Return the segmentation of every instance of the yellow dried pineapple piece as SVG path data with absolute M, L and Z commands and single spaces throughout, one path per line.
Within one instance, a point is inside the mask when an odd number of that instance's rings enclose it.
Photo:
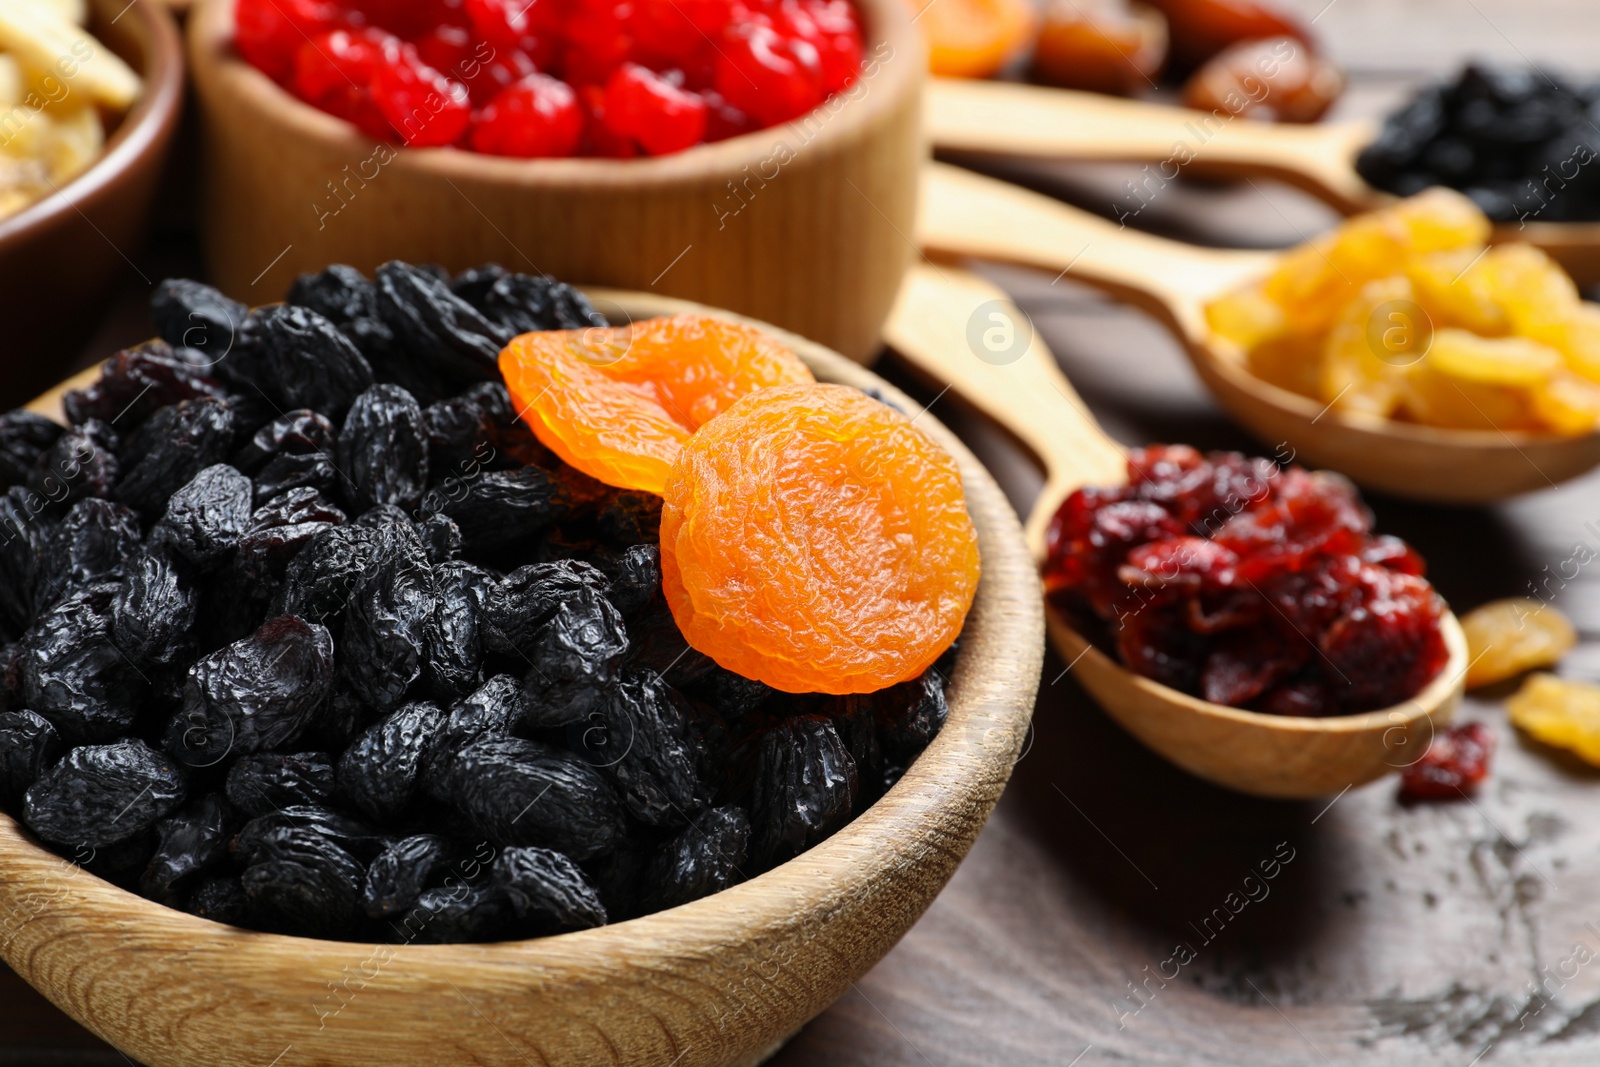
M 1530 245 L 1517 243 L 1496 246 L 1488 251 L 1476 269 L 1484 272 L 1495 298 L 1505 309 L 1513 332 L 1542 341 L 1576 312 L 1581 302 L 1576 286 L 1564 270 L 1542 251 Z
M 1414 286 L 1417 300 L 1439 326 L 1457 326 L 1483 336 L 1501 336 L 1510 330 L 1510 320 L 1505 310 L 1497 301 L 1487 274 L 1476 269 L 1482 249 L 1464 248 L 1431 253 L 1412 259 L 1406 266 L 1407 274 Z
M 1431 355 L 1412 368 L 1401 383 L 1401 408 L 1413 421 L 1442 428 L 1484 430 L 1538 430 L 1544 425 L 1533 410 L 1525 390 L 1451 378 L 1436 370 Z
M 1557 609 L 1540 601 L 1528 598 L 1509 598 L 1488 603 L 1467 613 L 1460 620 L 1467 641 L 1469 661 L 1465 684 L 1469 689 L 1496 683 L 1533 669 L 1551 667 L 1576 645 L 1577 636 L 1571 622 Z
M 1434 186 L 1421 193 L 1401 201 L 1389 210 L 1406 228 L 1410 254 L 1415 255 L 1465 248 L 1478 249 L 1488 242 L 1492 227 L 1488 218 L 1472 200 L 1459 192 L 1440 186 Z
M 1447 328 L 1436 331 L 1427 359 L 1435 371 L 1457 381 L 1526 388 L 1541 385 L 1565 367 L 1565 361 L 1560 352 L 1550 346 L 1519 336 L 1488 338 L 1455 328 Z
M 1206 307 L 1207 320 L 1211 330 L 1220 337 L 1236 344 L 1247 351 L 1288 330 L 1288 319 L 1281 306 L 1269 298 L 1261 287 L 1251 287 L 1223 296 Z
M 1552 746 L 1570 750 L 1587 762 L 1600 766 L 1600 685 L 1560 678 L 1546 673 L 1537 673 L 1528 678 L 1518 692 L 1507 700 L 1507 710 L 1512 723 L 1538 740 Z
M 1600 383 L 1563 370 L 1530 394 L 1533 411 L 1547 427 L 1557 433 L 1577 436 L 1594 431 L 1600 424 Z

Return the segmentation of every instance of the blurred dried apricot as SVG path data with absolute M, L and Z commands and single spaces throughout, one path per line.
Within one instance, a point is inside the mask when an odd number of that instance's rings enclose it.
M 799 384 L 774 387 L 749 395 L 699 429 L 684 446 L 666 486 L 661 522 L 662 585 L 676 622 L 689 644 L 730 670 L 788 692 L 865 693 L 917 677 L 954 641 L 972 602 L 980 570 L 977 543 L 954 460 L 903 415 L 854 389 L 833 384 Z
M 1027 0 L 906 0 L 921 28 L 929 49 L 929 69 L 933 74 L 952 77 L 986 78 L 996 74 L 1026 42 L 1032 31 L 1034 20 L 1033 10 Z
M 712 317 L 685 314 L 642 321 L 625 327 L 527 333 L 515 339 L 501 353 L 500 368 L 518 412 L 544 444 L 570 465 L 612 486 L 660 493 L 680 449 L 692 432 L 749 392 L 769 386 L 814 380 L 805 365 L 786 347 L 752 327 Z
M 1507 700 L 1507 710 L 1512 723 L 1545 744 L 1570 750 L 1587 762 L 1600 766 L 1600 685 L 1565 679 L 1545 673 L 1537 673 L 1528 678 L 1518 692 Z
M 1572 624 L 1557 609 L 1537 600 L 1526 598 L 1509 598 L 1486 604 L 1462 616 L 1461 623 L 1467 640 L 1469 659 L 1466 683 L 1469 689 L 1505 680 L 1532 669 L 1550 667 L 1575 646 L 1577 638 Z
M 1223 50 L 1242 41 L 1287 36 L 1311 46 L 1309 32 L 1291 17 L 1255 0 L 1146 0 L 1166 16 L 1171 40 L 1171 53 L 1174 64 L 1180 71 L 1193 69 Z
M 1031 69 L 1039 81 L 1066 88 L 1124 95 L 1152 86 L 1164 62 L 1167 49 L 1166 20 L 1154 9 L 1141 6 L 1128 7 L 1115 0 L 1053 0 L 1045 12 L 1035 46 Z
M 1342 73 L 1328 60 L 1312 53 L 1304 44 L 1288 36 L 1240 42 L 1213 56 L 1186 81 L 1184 88 L 1184 104 L 1191 108 L 1267 121 L 1307 123 L 1317 121 L 1341 94 L 1345 82 Z

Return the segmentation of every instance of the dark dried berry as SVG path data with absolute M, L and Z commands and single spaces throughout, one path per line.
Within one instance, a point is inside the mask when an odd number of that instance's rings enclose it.
M 168 722 L 164 742 L 168 752 L 193 767 L 213 766 L 231 755 L 235 757 L 289 745 L 304 732 L 331 692 L 334 667 L 333 639 L 326 629 L 293 616 L 284 616 L 266 623 L 252 635 L 200 660 L 191 668 L 183 696 L 183 708 Z
M 461 552 L 463 540 L 460 529 L 450 517 L 442 513 L 437 513 L 430 516 L 420 524 L 420 531 L 430 562 L 437 565 L 457 560 Z
M 149 829 L 179 806 L 187 795 L 184 775 L 172 761 L 135 738 L 110 744 L 75 748 L 26 791 L 22 821 L 42 839 L 64 845 L 84 845 L 97 849 L 127 840 Z
M 435 565 L 434 570 L 437 598 L 434 614 L 427 631 L 427 655 L 423 676 L 430 690 L 439 700 L 454 700 L 474 690 L 481 680 L 483 654 L 481 637 L 480 586 L 484 578 L 483 572 L 469 564 L 454 562 Z
M 125 472 L 115 491 L 115 498 L 152 517 L 164 513 L 170 497 L 207 467 L 225 461 L 233 447 L 235 423 L 232 407 L 224 400 L 203 397 L 162 408 L 124 442 L 118 457 Z
M 332 418 L 342 418 L 354 400 L 374 383 L 373 370 L 351 341 L 330 321 L 307 308 L 290 305 L 274 305 L 252 311 L 244 323 L 243 337 L 250 383 L 276 402 L 283 411 L 310 407 Z
M 258 506 L 266 505 L 285 492 L 301 488 L 311 489 L 323 494 L 332 494 L 338 489 L 342 480 L 333 462 L 328 456 L 320 454 L 304 455 L 283 454 L 273 458 L 257 474 L 254 483 L 254 499 Z
M 425 750 L 433 743 L 446 718 L 445 713 L 433 704 L 421 702 L 404 706 L 357 737 L 338 761 L 338 780 L 341 794 L 363 812 L 379 823 L 392 822 L 405 811 L 419 791 L 418 782 Z
M 436 402 L 424 411 L 423 423 L 430 447 L 430 459 L 434 476 L 441 483 L 454 477 L 469 478 L 494 465 L 498 457 L 496 445 L 505 426 L 514 419 L 508 394 L 503 384 L 496 382 L 480 382 L 459 395 Z
M 587 588 L 560 604 L 551 619 L 537 631 L 529 659 L 530 665 L 525 681 L 530 697 L 529 722 L 537 726 L 555 726 L 582 720 L 596 710 L 606 689 L 615 682 L 623 658 L 628 649 L 628 639 L 621 616 L 605 597 Z
M 111 606 L 111 638 L 119 650 L 137 667 L 172 664 L 193 653 L 191 635 L 198 611 L 198 595 L 166 551 L 157 549 L 143 554 L 128 567 Z
M 612 545 L 625 546 L 645 545 L 654 546 L 659 543 L 660 520 L 662 499 L 654 494 L 640 491 L 615 490 L 607 494 L 599 506 L 596 521 L 596 528 L 601 539 Z
M 342 673 L 370 705 L 383 709 L 396 707 L 424 669 L 438 596 L 433 573 L 415 528 L 408 522 L 388 525 L 377 531 L 381 541 L 376 559 L 357 585 L 344 616 L 341 649 Z
M 455 758 L 459 752 L 474 741 L 487 737 L 507 737 L 524 722 L 526 703 L 521 682 L 511 675 L 496 675 L 470 695 L 453 705 L 434 743 L 424 754 L 422 781 L 427 793 L 440 800 L 448 800 Z
M 158 842 L 154 829 L 146 829 L 125 840 L 98 847 L 82 844 L 74 845 L 72 858 L 90 873 L 125 889 L 136 890 L 138 874 L 145 868 L 155 852 Z
M 19 408 L 0 416 L 0 490 L 27 482 L 41 455 L 57 441 L 64 431 L 61 425 L 45 417 Z
M 252 488 L 249 480 L 231 466 L 217 464 L 200 470 L 190 482 L 179 489 L 169 499 L 165 514 L 151 535 L 156 543 L 168 545 L 195 565 L 206 569 L 220 562 L 235 550 L 249 527 L 252 513 Z
M 663 599 L 659 547 L 653 544 L 640 544 L 628 548 L 622 553 L 609 590 L 609 598 L 627 620 L 631 620 L 646 609 L 664 603 Z
M 574 329 L 607 325 L 605 318 L 597 312 L 583 294 L 571 286 L 545 275 L 502 273 L 491 279 L 485 272 L 468 272 L 476 276 L 458 278 L 452 288 L 476 307 L 490 320 L 501 325 L 513 335 L 537 331 Z
M 375 277 L 377 311 L 398 341 L 417 362 L 448 378 L 469 381 L 498 379 L 498 351 L 516 334 L 490 321 L 469 304 L 455 295 L 444 282 L 418 267 L 392 261 L 379 267 Z
M 181 811 L 158 822 L 156 828 L 160 843 L 140 879 L 140 892 L 147 897 L 177 907 L 179 886 L 193 876 L 222 861 L 228 854 L 228 815 L 226 802 L 219 794 L 210 794 Z
M 284 827 L 267 836 L 259 852 L 261 858 L 243 871 L 239 880 L 252 906 L 271 917 L 278 929 L 307 936 L 332 937 L 347 935 L 356 913 L 364 872 L 361 862 L 324 835 L 312 830 Z
M 169 344 L 199 351 L 216 376 L 228 381 L 236 381 L 229 361 L 248 311 L 245 305 L 226 297 L 214 288 L 189 279 L 166 279 L 158 286 L 151 300 L 151 317 L 157 331 Z
M 677 693 L 652 674 L 632 673 L 610 688 L 593 713 L 583 721 L 568 727 L 569 743 L 594 766 L 603 770 L 615 783 L 625 808 L 636 819 L 649 826 L 680 826 L 691 820 L 710 800 L 709 792 L 700 782 L 694 740 L 684 705 Z
M 48 502 L 30 490 L 14 486 L 0 496 L 0 630 L 16 633 L 26 629 L 34 619 L 37 578 L 43 571 L 55 524 L 47 517 Z
M 776 697 L 781 697 L 779 691 L 759 681 L 748 678 L 718 666 L 700 683 L 697 691 L 705 695 L 723 716 L 733 723 L 751 718 L 764 709 Z
M 300 409 L 284 414 L 256 431 L 248 445 L 241 449 L 235 460 L 235 466 L 245 473 L 254 474 L 273 458 L 282 455 L 314 455 L 334 452 L 337 446 L 338 431 L 327 417 L 311 409 Z
M 546 470 L 530 466 L 508 471 L 491 471 L 470 479 L 455 479 L 427 492 L 422 505 L 424 512 L 449 514 L 462 531 L 464 554 L 474 560 L 529 542 L 548 532 L 568 511 L 561 484 Z
M 821 716 L 801 715 L 780 722 L 762 741 L 754 781 L 751 858 L 757 870 L 764 870 L 815 846 L 846 824 L 853 812 L 858 786 L 857 768 L 832 723 Z
M 141 533 L 138 515 L 128 508 L 97 498 L 79 500 L 55 529 L 42 568 L 37 575 L 36 605 L 42 607 L 73 590 L 98 581 L 116 580 L 139 549 Z
M 310 308 L 343 329 L 355 321 L 376 316 L 374 285 L 356 268 L 343 264 L 335 264 L 320 272 L 299 274 L 288 295 L 288 303 Z
M 252 514 L 250 527 L 239 543 L 238 562 L 248 574 L 259 577 L 285 578 L 290 561 L 316 536 L 346 522 L 346 515 L 313 488 L 296 488 L 278 495 Z
M 79 425 L 91 419 L 98 419 L 126 430 L 138 426 L 159 408 L 203 396 L 225 399 L 227 388 L 173 349 L 166 341 L 157 339 L 122 351 L 102 365 L 100 378 L 84 390 L 69 391 L 63 398 L 63 408 L 70 424 Z
M 909 766 L 938 733 L 947 718 L 948 710 L 943 683 L 937 674 L 930 672 L 917 679 L 894 686 L 872 695 L 879 714 L 881 744 L 886 758 L 902 767 Z
M 396 384 L 379 384 L 361 394 L 350 409 L 339 435 L 337 467 L 346 481 L 345 495 L 359 512 L 380 504 L 391 504 L 410 511 L 418 506 L 428 482 L 429 448 L 423 427 L 422 410 L 410 393 Z
M 565 855 L 548 849 L 529 847 L 504 848 L 490 866 L 489 883 L 503 893 L 516 917 L 520 936 L 540 936 L 606 925 L 607 914 L 596 889 L 581 869 Z
M 27 790 L 65 750 L 65 745 L 56 729 L 47 720 L 31 711 L 17 710 L 0 713 L 0 800 L 9 805 L 15 805 Z
M 439 887 L 427 889 L 420 894 L 405 925 L 408 939 L 427 944 L 447 944 L 491 941 L 503 939 L 511 919 L 510 904 L 497 889 L 461 883 L 451 888 Z
M 237 876 L 205 877 L 193 890 L 184 906 L 184 910 L 196 916 L 227 925 L 242 926 L 251 924 L 252 912 L 248 898 Z
M 273 858 L 285 831 L 291 830 L 320 836 L 364 862 L 368 862 L 387 846 L 389 840 L 356 818 L 316 806 L 291 806 L 254 818 L 247 822 L 234 839 L 231 847 L 238 864 L 248 866 Z
M 351 598 L 376 566 L 384 543 L 382 538 L 370 529 L 358 525 L 331 526 L 318 532 L 294 558 L 286 569 L 283 612 L 328 625 L 342 615 Z
M 482 833 L 500 845 L 549 847 L 583 860 L 617 846 L 625 832 L 624 815 L 608 780 L 578 757 L 537 742 L 514 738 L 485 738 L 465 747 L 454 761 L 450 776 L 450 797 Z
M 197 640 L 197 650 L 203 653 L 213 651 L 249 636 L 259 627 L 261 619 L 294 613 L 270 610 L 281 596 L 281 585 L 271 574 L 260 575 L 246 568 L 237 558 L 210 574 L 200 584 L 200 607 L 194 632 Z
M 529 659 L 537 641 L 540 628 L 553 617 L 562 603 L 575 599 L 585 590 L 604 595 L 610 590 L 610 583 L 603 572 L 588 562 L 567 559 L 519 567 L 484 589 L 484 643 L 486 648 L 497 653 Z
M 30 475 L 29 486 L 51 502 L 62 503 L 87 497 L 109 498 L 123 473 L 118 460 L 119 437 L 108 424 L 92 419 L 82 425 L 69 428 L 39 457 Z
M 259 816 L 296 806 L 323 806 L 331 799 L 337 786 L 335 768 L 329 757 L 320 751 L 295 754 L 259 753 L 242 757 L 229 769 L 224 790 L 229 801 L 248 816 Z
M 448 868 L 453 848 L 445 838 L 430 834 L 420 834 L 398 840 L 381 852 L 368 868 L 361 893 L 361 907 L 373 920 L 397 916 L 411 908 L 425 889 L 435 884 L 435 877 L 441 869 Z
M 69 741 L 108 740 L 131 727 L 141 699 L 143 679 L 112 642 L 110 634 L 111 605 L 120 587 L 113 583 L 88 586 L 61 599 L 44 611 L 20 640 L 13 666 L 25 705 L 49 720 Z
M 651 859 L 642 879 L 645 906 L 652 911 L 675 907 L 710 895 L 743 881 L 751 833 L 750 819 L 742 808 L 730 806 L 707 810 L 679 835 L 659 848 Z

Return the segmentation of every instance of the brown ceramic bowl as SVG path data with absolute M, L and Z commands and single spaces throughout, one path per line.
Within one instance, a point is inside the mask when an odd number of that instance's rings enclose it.
M 181 111 L 184 79 L 182 49 L 177 29 L 165 6 L 149 0 L 90 0 L 90 31 L 144 77 L 144 91 L 107 140 L 103 155 L 57 193 L 0 222 L 0 321 L 5 323 L 5 349 L 9 356 L 0 393 L 0 408 L 14 407 L 59 378 L 95 326 L 99 307 L 111 286 L 123 278 L 140 279 L 139 254 L 152 201 Z
M 202 117 L 203 231 L 209 270 L 216 285 L 249 305 L 280 299 L 298 273 L 343 261 L 368 272 L 388 259 L 438 263 L 455 271 L 490 261 L 570 280 L 687 298 L 761 318 L 864 362 L 877 355 L 880 332 L 911 258 L 918 169 L 927 152 L 919 129 L 924 47 L 903 0 L 856 0 L 865 20 L 867 55 L 877 57 L 852 90 L 793 123 L 653 159 L 507 159 L 451 149 L 402 149 L 376 144 L 347 123 L 299 101 L 236 55 L 231 0 L 198 0 L 189 16 L 190 57 Z

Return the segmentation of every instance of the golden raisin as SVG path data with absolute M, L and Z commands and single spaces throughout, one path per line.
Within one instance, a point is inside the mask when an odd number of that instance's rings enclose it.
M 1600 686 L 1561 678 L 1545 673 L 1538 673 L 1529 677 L 1518 692 L 1508 699 L 1507 708 L 1511 722 L 1545 744 L 1570 750 L 1587 762 L 1600 766 Z
M 1464 616 L 1461 621 L 1468 645 L 1469 661 L 1466 682 L 1468 689 L 1496 683 L 1533 669 L 1551 667 L 1576 644 L 1576 633 L 1567 618 L 1555 608 L 1537 600 L 1526 598 L 1509 598 L 1485 604 Z
M 642 321 L 626 327 L 529 333 L 514 339 L 501 354 L 500 367 L 516 409 L 543 443 L 570 465 L 610 485 L 659 493 L 683 443 L 696 429 L 751 391 L 773 385 L 813 381 L 810 371 L 789 349 L 751 327 L 712 317 L 685 314 Z
M 976 537 L 954 460 L 902 414 L 848 386 L 798 383 L 751 394 L 699 429 L 683 447 L 665 489 L 660 534 L 664 592 L 685 640 L 726 668 L 787 692 L 868 693 L 921 675 L 956 638 L 975 593 L 980 568 Z

